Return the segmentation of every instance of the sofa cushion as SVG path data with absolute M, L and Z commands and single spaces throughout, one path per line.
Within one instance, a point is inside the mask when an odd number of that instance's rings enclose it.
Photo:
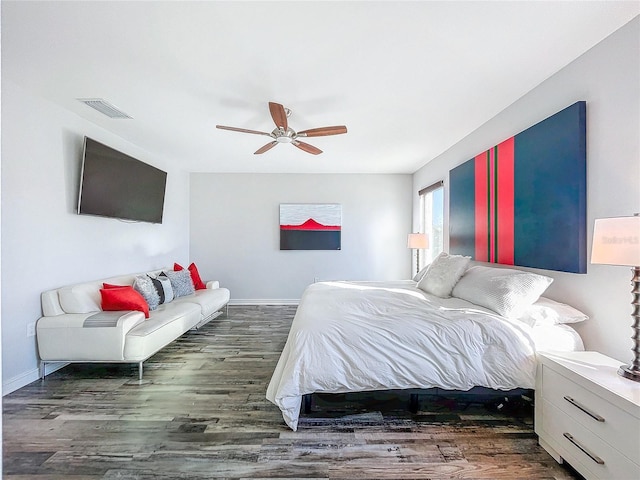
M 223 306 L 228 303 L 230 296 L 229 290 L 225 288 L 218 288 L 214 289 L 197 290 L 195 294 L 179 298 L 175 301 L 183 304 L 183 302 L 196 304 L 201 308 L 202 319 L 205 319 L 217 311 L 221 310 Z
M 62 308 L 66 313 L 87 313 L 101 310 L 101 296 L 99 291 L 102 286 L 102 282 L 89 282 L 61 288 L 58 290 L 59 301 Z
M 152 312 L 149 319 L 131 329 L 126 336 L 124 348 L 124 358 L 129 361 L 143 361 L 152 354 L 167 345 L 199 323 L 201 315 L 199 306 L 189 302 L 180 303 L 172 302 L 161 306 Z

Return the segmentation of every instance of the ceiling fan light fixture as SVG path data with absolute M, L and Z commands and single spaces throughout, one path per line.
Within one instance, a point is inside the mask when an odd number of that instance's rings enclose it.
M 216 125 L 216 128 L 240 132 L 270 136 L 274 140 L 256 151 L 254 154 L 261 154 L 269 150 L 279 143 L 289 143 L 306 152 L 315 155 L 322 153 L 322 151 L 316 147 L 307 143 L 299 141 L 297 137 L 312 137 L 334 135 L 347 133 L 347 128 L 344 126 L 339 126 L 323 127 L 306 130 L 298 133 L 288 126 L 287 117 L 291 115 L 291 110 L 285 108 L 280 104 L 273 102 L 269 102 L 269 110 L 276 127 L 271 133 L 221 125 Z

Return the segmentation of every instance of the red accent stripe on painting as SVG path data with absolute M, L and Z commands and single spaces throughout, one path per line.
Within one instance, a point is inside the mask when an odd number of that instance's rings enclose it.
M 488 176 L 487 153 L 483 152 L 475 157 L 475 260 L 480 261 L 488 261 L 488 239 L 489 235 L 488 228 Z
M 497 258 L 496 263 L 514 265 L 514 148 L 514 137 L 511 137 L 498 145 L 498 182 L 499 188 L 497 198 L 498 231 L 497 229 L 498 243 Z
M 494 180 L 496 173 L 496 166 L 495 149 L 491 148 L 489 151 L 489 214 L 489 262 L 495 263 L 496 259 L 496 234 L 495 236 L 496 228 L 496 205 L 497 186 Z
M 324 225 L 312 219 L 309 219 L 302 224 L 298 225 L 280 225 L 280 230 L 306 230 L 317 231 L 321 230 L 326 231 L 326 230 L 335 231 L 341 231 L 341 225 Z

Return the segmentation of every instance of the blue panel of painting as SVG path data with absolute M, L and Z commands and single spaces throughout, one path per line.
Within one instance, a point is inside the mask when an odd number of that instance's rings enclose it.
M 450 251 L 462 255 L 474 257 L 475 251 L 475 216 L 474 212 L 475 196 L 475 170 L 473 161 L 468 161 L 451 170 L 449 179 L 450 187 L 450 218 L 455 218 L 456 221 L 450 221 Z
M 585 102 L 578 102 L 517 135 L 515 139 L 515 196 L 514 215 L 515 219 L 514 246 L 515 263 L 519 265 L 567 272 L 586 273 L 586 107 Z

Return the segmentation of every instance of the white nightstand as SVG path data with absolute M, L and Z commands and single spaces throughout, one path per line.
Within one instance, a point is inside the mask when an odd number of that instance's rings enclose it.
M 538 365 L 535 395 L 535 431 L 539 437 L 539 443 L 560 463 L 564 460 L 588 479 L 625 480 L 640 480 L 640 384 L 617 375 L 618 368 L 623 363 L 596 352 L 547 352 L 538 354 Z

